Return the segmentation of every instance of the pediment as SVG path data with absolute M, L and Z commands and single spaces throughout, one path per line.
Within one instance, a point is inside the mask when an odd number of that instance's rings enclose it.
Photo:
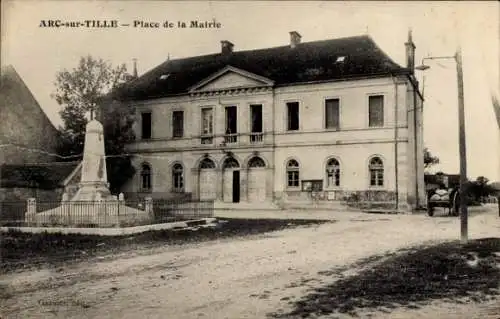
M 189 92 L 198 92 L 217 91 L 241 88 L 250 88 L 272 86 L 274 82 L 271 80 L 240 69 L 228 66 L 196 84 L 190 88 Z

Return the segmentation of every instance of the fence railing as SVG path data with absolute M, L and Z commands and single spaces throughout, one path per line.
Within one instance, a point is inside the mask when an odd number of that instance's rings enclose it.
M 232 134 L 225 134 L 224 137 L 224 142 L 229 144 L 232 143 L 236 143 L 238 138 L 238 134 L 236 133 Z
M 249 137 L 250 139 L 250 143 L 254 144 L 255 143 L 262 143 L 263 141 L 263 133 L 261 132 L 253 132 L 255 133 L 250 133 Z
M 178 200 L 154 200 L 147 198 L 143 200 L 125 201 L 121 200 L 109 201 L 36 201 L 32 199 L 25 201 L 0 201 L 0 226 L 17 227 L 27 227 L 31 226 L 48 227 L 121 227 L 145 225 L 214 217 L 214 201 L 192 201 L 184 199 Z

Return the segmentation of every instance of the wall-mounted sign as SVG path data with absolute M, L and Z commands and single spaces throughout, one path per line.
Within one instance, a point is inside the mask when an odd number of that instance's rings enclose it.
M 313 192 L 318 192 L 323 190 L 323 180 L 302 180 L 302 191 Z

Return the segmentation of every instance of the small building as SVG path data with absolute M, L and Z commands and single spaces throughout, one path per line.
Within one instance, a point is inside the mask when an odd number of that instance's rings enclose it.
M 54 126 L 42 109 L 20 76 L 12 66 L 6 66 L 1 68 L 0 88 L 0 201 L 23 201 L 28 198 L 33 197 L 47 201 L 59 201 L 66 187 L 71 191 L 70 180 L 79 174 L 79 162 L 58 162 L 57 152 L 60 141 L 60 133 Z
M 38 201 L 53 202 L 57 202 L 61 201 L 63 193 L 67 193 L 71 197 L 76 191 L 80 180 L 81 170 L 81 162 L 51 162 L 53 163 L 31 164 L 5 164 L 0 167 L 2 173 L 0 177 L 0 201 L 8 202 L 11 201 L 24 201 L 30 198 L 34 198 Z
M 60 133 L 53 125 L 13 66 L 9 65 L 1 68 L 0 87 L 0 142 L 1 146 L 0 159 L 0 163 L 7 164 L 38 163 L 54 162 L 58 160 L 53 154 L 57 153 Z
M 405 45 L 407 64 L 399 66 L 368 35 L 309 42 L 303 42 L 300 33 L 292 31 L 289 44 L 270 48 L 242 51 L 237 51 L 231 41 L 221 41 L 221 52 L 166 61 L 125 86 L 117 95 L 124 105 L 136 111 L 136 141 L 126 147 L 134 156 L 133 162 L 138 174 L 124 186 L 124 192 L 160 197 L 190 196 L 195 199 L 229 203 L 235 208 L 245 203 L 252 207 L 263 205 L 289 207 L 300 204 L 304 207 L 318 202 L 334 204 L 352 198 L 368 202 L 384 202 L 405 211 L 426 204 L 424 179 L 422 99 L 414 73 L 415 48 L 410 31 Z

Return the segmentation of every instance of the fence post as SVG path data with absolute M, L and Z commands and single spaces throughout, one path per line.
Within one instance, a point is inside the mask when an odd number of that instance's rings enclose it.
M 36 212 L 36 199 L 34 198 L 28 198 L 27 203 L 27 212 L 25 218 L 25 222 L 28 226 L 32 226 L 32 224 L 36 222 L 35 218 Z
M 154 217 L 153 212 L 153 201 L 151 197 L 146 197 L 145 200 L 145 212 L 147 213 L 151 220 L 153 220 Z
M 119 194 L 117 197 L 117 210 L 115 218 L 115 227 L 119 228 L 120 226 L 121 228 L 120 215 L 121 211 L 124 206 L 125 208 L 125 202 L 124 195 L 123 193 L 119 193 Z

